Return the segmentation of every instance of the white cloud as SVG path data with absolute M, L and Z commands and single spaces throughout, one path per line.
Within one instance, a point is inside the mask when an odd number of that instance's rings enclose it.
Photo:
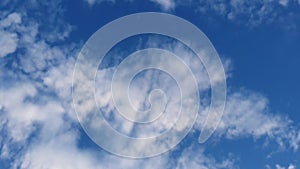
M 8 27 L 12 25 L 13 24 L 20 24 L 22 20 L 21 15 L 18 13 L 12 13 L 10 14 L 4 19 L 0 21 L 0 27 Z
M 244 137 L 251 137 L 255 139 L 265 137 L 278 143 L 281 148 L 291 148 L 295 151 L 297 151 L 300 143 L 299 136 L 299 130 L 294 128 L 291 120 L 284 116 L 279 115 L 275 115 L 269 112 L 268 103 L 268 99 L 260 94 L 249 91 L 241 90 L 243 91 L 231 93 L 227 96 L 226 108 L 224 114 L 216 132 L 214 136 L 221 136 L 223 135 L 227 138 L 232 139 L 236 139 Z M 202 128 L 203 123 L 203 119 L 207 116 L 206 110 L 199 115 L 198 121 L 198 128 Z
M 1 153 L 0 158 L 5 159 L 9 158 L 10 154 L 9 152 L 8 145 L 7 144 L 3 144 L 1 149 Z
M 154 122 L 148 125 L 149 126 L 135 124 L 122 118 L 117 112 L 112 101 L 110 86 L 113 73 L 116 68 L 114 67 L 104 69 L 99 69 L 96 81 L 97 86 L 102 86 L 98 89 L 96 89 L 96 99 L 100 108 L 101 108 L 104 115 L 109 118 L 112 126 L 119 131 L 126 134 L 132 133 L 133 128 L 134 130 L 134 136 L 143 137 L 149 137 L 161 133 L 173 125 L 177 117 L 180 110 L 180 95 L 179 90 L 174 82 L 166 77 L 154 72 L 149 72 L 144 75 L 142 79 L 135 86 L 135 83 L 131 86 L 130 95 L 133 99 L 133 103 L 138 107 L 138 105 L 143 105 L 150 91 L 157 88 L 163 89 L 163 90 L 170 101 L 164 112 L 164 115 Z M 209 88 L 208 76 L 199 58 L 195 56 L 189 51 L 181 45 L 176 43 L 163 46 L 158 44 L 164 44 L 154 38 L 148 41 L 147 47 L 157 47 L 166 49 L 171 51 L 183 59 L 194 74 L 199 85 L 199 89 L 201 92 Z M 190 83 L 184 79 L 176 79 L 186 85 L 180 87 L 184 90 L 190 86 Z M 168 60 L 157 61 L 157 63 L 171 64 L 175 62 Z M 182 74 L 182 69 L 176 69 L 175 73 Z M 81 66 L 88 70 L 89 72 L 89 66 Z M 219 81 L 219 78 L 214 78 L 214 80 Z M 83 97 L 86 92 L 82 92 Z M 151 81 L 151 79 L 156 79 L 155 81 Z M 82 89 L 83 85 L 79 85 Z M 189 120 L 194 117 L 189 117 Z M 90 90 L 88 87 L 86 90 Z M 180 128 L 184 130 L 184 127 Z M 159 143 L 157 144 L 161 145 L 163 144 Z
M 201 15 L 208 15 L 212 12 L 223 17 L 228 19 L 234 22 L 250 26 L 255 26 L 268 23 L 272 23 L 280 20 L 282 16 L 288 17 L 288 14 L 283 12 L 285 10 L 282 8 L 288 8 L 295 4 L 289 0 L 262 0 L 264 1 L 258 0 L 249 1 L 245 0 L 232 0 L 228 1 L 224 0 L 212 0 L 208 1 L 204 0 L 197 1 L 187 0 L 175 0 L 171 2 L 173 3 L 173 8 L 162 8 L 165 9 L 172 9 L 176 7 L 184 6 L 188 6 L 197 11 L 201 13 Z M 159 1 L 157 1 L 158 4 L 165 6 Z M 299 5 L 300 1 L 298 0 Z
M 295 168 L 297 167 L 292 164 L 291 163 L 288 167 L 288 169 L 297 169 Z
M 252 1 L 238 0 L 232 0 L 228 3 L 227 1 L 218 1 L 214 0 L 212 1 L 199 1 L 201 2 L 197 5 L 199 8 L 201 13 L 206 14 L 210 12 L 213 12 L 230 20 L 238 23 L 245 24 L 250 26 L 254 26 L 267 23 L 270 23 L 276 20 L 278 20 L 278 18 L 282 11 L 281 10 L 277 10 L 273 9 L 280 3 L 275 1 L 262 1 L 256 0 Z M 281 6 L 287 6 L 287 1 L 283 0 L 284 1 L 280 1 Z
M 16 26 L 16 24 L 20 24 L 21 23 L 21 19 L 20 14 L 16 13 L 12 13 L 2 20 L 0 20 L 0 57 L 4 57 L 9 54 L 13 53 L 16 51 L 19 39 L 17 34 L 6 28 L 13 26 Z
M 277 168 L 275 169 L 286 169 L 278 164 L 277 163 L 275 167 Z
M 36 74 L 38 79 L 42 78 L 42 82 L 23 80 L 13 86 L 6 88 L 1 91 L 4 95 L 5 100 L 1 100 L 1 104 L 6 113 L 2 117 L 1 121 L 7 121 L 7 129 L 10 133 L 9 137 L 24 146 L 28 144 L 24 150 L 20 153 L 15 165 L 24 168 L 58 168 L 62 167 L 67 168 L 116 168 L 122 165 L 122 168 L 151 167 L 155 164 L 157 168 L 171 168 L 175 166 L 179 169 L 192 167 L 201 168 L 235 168 L 234 160 L 229 158 L 222 161 L 216 161 L 215 159 L 207 157 L 203 150 L 190 148 L 185 149 L 177 164 L 168 164 L 171 159 L 169 156 L 157 157 L 158 161 L 138 161 L 110 156 L 105 153 L 101 153 L 100 157 L 94 155 L 96 152 L 89 150 L 83 150 L 77 147 L 79 136 L 76 128 L 71 128 L 75 115 L 70 106 L 70 82 L 72 75 L 74 60 L 73 58 L 66 59 L 61 49 L 47 46 L 45 43 L 41 46 L 44 52 L 36 52 L 42 57 L 44 53 L 46 57 L 36 58 L 48 60 L 52 58 L 56 58 L 56 54 L 62 56 L 57 58 L 64 59 L 55 66 L 50 66 L 47 72 L 41 73 L 44 67 L 36 68 L 32 71 L 25 68 L 32 63 L 26 62 L 21 62 L 27 72 Z M 219 134 L 224 135 L 229 138 L 245 137 L 246 136 L 254 137 L 269 136 L 276 135 L 278 130 L 285 131 L 288 124 L 280 124 L 281 118 L 266 113 L 267 105 L 267 99 L 261 96 L 250 93 L 236 93 L 229 96 L 227 108 L 227 112 L 224 117 L 218 130 Z M 12 152 L 12 141 L 5 141 L 5 146 L 2 147 L 2 156 L 8 158 Z M 36 132 L 36 124 L 40 124 L 43 126 L 37 134 L 37 140 L 32 142 L 27 142 L 30 135 Z M 174 52 L 181 55 L 188 51 L 179 46 L 173 46 Z M 197 65 L 195 61 L 185 58 L 192 69 L 196 70 L 202 65 Z M 199 83 L 204 82 L 206 78 L 205 71 L 197 72 L 199 77 L 204 79 L 198 79 Z M 101 97 L 100 104 L 107 104 L 106 94 L 100 93 Z M 58 97 L 53 97 L 41 94 L 41 90 L 45 92 L 54 92 Z M 204 91 L 208 89 L 209 85 L 202 85 Z M 106 83 L 101 75 L 100 70 L 100 82 Z M 128 127 L 125 131 L 131 131 L 132 126 Z M 28 57 L 35 57 L 32 52 Z M 41 42 L 30 41 L 30 42 L 39 44 Z M 295 147 L 299 143 L 295 141 Z M 197 158 L 200 152 L 201 158 Z M 153 78 L 154 73 L 149 77 Z M 59 50 L 61 52 L 52 52 L 55 51 Z M 111 84 L 108 80 L 107 85 Z M 145 81 L 150 80 L 146 78 Z
M 208 156 L 203 149 L 191 147 L 185 147 L 177 162 L 168 154 L 145 160 L 135 160 L 117 157 L 101 151 L 79 148 L 78 143 L 81 135 L 73 124 L 77 122 L 76 115 L 71 106 L 71 81 L 75 55 L 74 46 L 56 46 L 50 45 L 43 39 L 36 38 L 42 33 L 38 30 L 40 24 L 33 20 L 25 23 L 26 19 L 13 12 L 1 25 L 10 29 L 8 34 L 19 34 L 18 40 L 25 52 L 21 54 L 15 54 L 17 61 L 12 64 L 13 69 L 1 67 L 0 79 L 5 81 L 0 90 L 0 130 L 8 135 L 4 138 L 0 137 L 1 154 L 0 159 L 10 158 L 13 164 L 12 168 L 28 168 L 32 169 L 47 168 L 70 168 L 74 169 L 89 168 L 93 169 L 112 168 L 178 168 L 235 168 L 235 161 L 231 158 L 226 158 L 220 161 Z M 233 139 L 241 137 L 261 137 L 266 136 L 284 145 L 287 144 L 297 150 L 300 139 L 300 135 L 295 128 L 292 132 L 288 130 L 291 125 L 289 119 L 274 115 L 267 111 L 267 98 L 251 93 L 235 92 L 229 95 L 227 109 L 217 134 Z M 203 91 L 208 89 L 207 76 L 202 68 L 199 72 L 200 65 L 187 57 L 186 60 L 199 78 L 198 81 Z M 181 46 L 171 46 L 171 50 L 181 55 L 188 53 Z M 109 96 L 100 92 L 101 98 L 100 103 L 104 105 L 109 102 Z M 131 131 L 132 127 L 124 125 L 118 128 L 124 128 L 125 133 Z M 51 36 L 51 40 L 62 40 L 55 36 Z M 144 86 L 141 91 L 148 90 L 151 86 Z M 149 74 L 145 81 L 149 80 L 153 74 Z M 296 168 L 291 164 L 288 169 Z M 202 122 L 198 121 L 199 128 Z M 286 142 L 289 138 L 291 142 Z M 10 49 L 11 53 L 15 50 Z M 205 113 L 200 115 L 204 117 Z
M 284 8 L 288 8 L 295 4 L 289 0 L 254 0 L 250 1 L 246 0 L 229 0 L 231 1 L 223 0 L 209 0 L 211 1 L 203 0 L 196 1 L 190 0 L 147 0 L 156 3 L 160 6 L 162 10 L 166 11 L 173 10 L 177 7 L 183 6 L 187 6 L 194 10 L 202 15 L 209 16 L 212 12 L 224 18 L 234 22 L 248 26 L 254 26 L 271 23 L 282 20 L 282 17 L 289 17 L 288 13 L 284 13 Z M 103 2 L 117 2 L 117 0 L 84 0 L 90 5 L 99 4 Z M 136 0 L 126 0 L 129 2 L 133 2 Z M 299 5 L 300 1 L 298 0 Z
M 177 164 L 175 168 L 178 169 L 188 169 L 192 168 L 202 169 L 236 169 L 238 168 L 235 163 L 234 159 L 233 159 L 230 157 L 225 157 L 227 158 L 219 162 L 212 158 L 206 155 L 205 154 L 203 149 L 197 148 L 196 149 L 192 146 L 183 151 L 182 154 L 178 160 Z
M 171 10 L 175 8 L 175 4 L 174 0 L 150 0 L 158 4 L 162 7 L 163 10 Z
M 157 4 L 161 7 L 162 10 L 171 10 L 175 8 L 175 0 L 148 0 Z M 86 2 L 91 6 L 98 4 L 105 3 L 105 2 L 114 3 L 118 2 L 118 0 L 83 0 Z M 129 2 L 133 2 L 136 0 L 125 0 L 125 1 L 131 3 Z
M 8 55 L 9 54 L 14 53 L 16 51 L 18 42 L 19 38 L 18 40 L 17 34 L 4 31 L 1 31 L 0 29 L 0 57 L 4 57 Z
M 1 100 L 1 106 L 5 113 L 1 115 L 1 121 L 6 122 L 2 124 L 1 128 L 5 128 L 6 132 L 9 133 L 8 138 L 2 141 L 3 145 L 1 149 L 2 158 L 10 158 L 17 155 L 18 159 L 14 161 L 14 167 L 27 168 L 79 168 L 117 168 L 121 166 L 124 168 L 137 168 L 142 166 L 144 168 L 172 168 L 168 155 L 157 157 L 153 159 L 138 161 L 111 156 L 106 153 L 101 153 L 100 157 L 96 157 L 92 154 L 97 153 L 90 150 L 82 150 L 77 147 L 79 136 L 76 128 L 72 128 L 72 123 L 76 120 L 75 115 L 70 106 L 71 101 L 70 96 L 70 85 L 74 61 L 73 57 L 66 59 L 64 52 L 64 48 L 51 47 L 42 41 L 37 41 L 35 37 L 37 33 L 35 27 L 31 25 L 27 28 L 23 26 L 22 31 L 21 40 L 26 42 L 24 47 L 32 46 L 32 49 L 26 48 L 29 51 L 33 50 L 36 52 L 27 52 L 25 56 L 20 58 L 21 62 L 16 68 L 21 69 L 34 76 L 29 77 L 37 80 L 29 80 L 27 76 L 20 74 L 11 77 L 16 78 L 15 85 L 3 86 L 0 92 L 4 94 Z M 44 64 L 29 69 L 28 66 L 32 65 L 32 62 L 27 62 L 28 58 L 34 58 Z M 55 57 L 59 59 L 58 65 L 52 65 L 48 67 L 48 71 L 44 72 L 45 66 L 52 62 Z M 22 151 L 16 154 L 14 148 L 17 145 L 22 147 Z M 209 162 L 211 158 L 207 158 L 204 162 Z M 209 163 L 213 165 L 214 161 Z M 31 135 L 35 135 L 33 139 Z M 49 92 L 53 94 L 48 95 Z M 33 32 L 27 30 L 33 30 Z
M 289 2 L 289 0 L 279 0 L 279 4 L 284 5 L 282 6 L 287 6 Z
M 4 68 L 5 62 L 1 63 L 1 71 L 0 78 L 3 83 L 0 88 L 1 93 L 0 102 L 1 106 L 0 123 L 1 133 L 7 133 L 6 137 L 0 140 L 1 154 L 1 158 L 6 158 L 11 159 L 14 163 L 13 157 L 21 158 L 34 147 L 39 145 L 32 140 L 33 137 L 39 138 L 38 142 L 42 144 L 46 144 L 57 135 L 61 135 L 65 136 L 69 133 L 64 130 L 69 130 L 73 120 L 67 121 L 71 118 L 76 119 L 70 105 L 70 86 L 74 61 L 71 57 L 68 61 L 66 52 L 73 55 L 71 48 L 65 47 L 54 47 L 49 45 L 42 39 L 36 38 L 37 34 L 42 34 L 38 30 L 38 24 L 33 20 L 25 15 L 22 18 L 20 13 L 12 13 L 0 22 L 0 56 L 4 56 L 15 51 L 17 47 L 16 41 L 18 41 L 18 48 L 23 48 L 23 53 L 14 54 L 14 60 L 11 68 Z M 42 72 L 49 67 L 49 72 Z M 28 73 L 29 75 L 23 74 L 22 71 Z M 61 66 L 56 68 L 57 64 Z M 74 139 L 78 138 L 73 135 Z M 17 150 L 22 148 L 22 151 Z M 57 97 L 55 96 L 57 91 Z M 59 98 L 64 98 L 65 100 Z
M 97 161 L 95 157 L 90 153 L 85 152 L 78 149 L 76 145 L 76 137 L 77 139 L 76 133 L 70 132 L 65 132 L 57 135 L 47 142 L 45 141 L 38 143 L 31 147 L 29 149 L 20 160 L 20 169 L 38 169 L 42 168 L 69 169 L 97 168 Z
M 96 0 L 84 0 L 90 5 L 94 5 L 96 2 Z
M 275 167 L 277 169 L 296 169 L 296 168 L 293 164 L 289 164 L 289 166 L 287 168 L 282 166 L 278 164 L 276 164 Z

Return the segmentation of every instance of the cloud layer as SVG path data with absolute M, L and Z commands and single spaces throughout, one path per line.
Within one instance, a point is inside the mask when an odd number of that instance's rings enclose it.
M 0 54 L 1 58 L 0 75 L 1 82 L 0 91 L 0 128 L 1 136 L 6 136 L 0 138 L 1 156 L 1 161 L 8 161 L 8 168 L 36 169 L 47 168 L 81 169 L 86 168 L 96 169 L 109 168 L 175 168 L 179 169 L 190 168 L 238 168 L 235 159 L 229 155 L 220 160 L 216 159 L 205 151 L 205 147 L 201 148 L 196 141 L 176 148 L 171 152 L 150 159 L 136 160 L 118 157 L 99 149 L 80 146 L 81 140 L 85 136 L 77 121 L 76 114 L 72 107 L 71 89 L 73 70 L 77 54 L 81 46 L 76 44 L 57 45 L 52 42 L 61 42 L 68 38 L 72 27 L 62 19 L 60 12 L 55 13 L 55 18 L 50 18 L 48 23 L 54 27 L 52 30 L 44 29 L 45 25 L 28 14 L 22 7 L 18 12 L 8 12 L 0 18 Z M 284 116 L 274 114 L 268 110 L 268 99 L 258 93 L 240 90 L 242 91 L 229 91 L 227 106 L 224 116 L 214 137 L 218 142 L 222 139 L 235 140 L 242 138 L 263 138 L 267 141 L 275 142 L 280 148 L 289 150 L 298 151 L 300 140 L 299 129 L 295 127 L 292 120 Z M 200 62 L 194 60 L 191 51 L 185 49 L 182 45 L 175 43 L 170 43 L 165 46 L 160 46 L 161 42 L 153 39 L 146 44 L 150 46 L 162 47 L 184 57 L 186 61 L 195 72 L 198 83 L 202 85 L 201 91 L 204 95 L 210 88 L 205 70 Z M 150 90 L 155 84 L 145 83 L 156 77 L 165 87 L 172 86 L 172 79 L 166 79 L 163 75 L 153 72 L 148 72 L 136 81 L 136 88 L 132 89 L 136 105 L 143 105 L 138 94 Z M 159 125 L 146 128 L 138 127 L 115 118 L 118 123 L 114 123 L 116 128 L 127 134 L 133 131 L 135 135 L 148 134 L 163 130 L 169 125 L 169 121 L 164 121 Z M 210 96 L 203 97 L 203 111 L 199 115 L 193 132 L 199 132 L 206 117 Z M 110 104 L 110 95 L 99 90 L 99 105 L 107 105 L 105 112 L 109 115 L 115 108 Z M 113 66 L 99 71 L 97 77 L 103 86 L 110 84 L 109 79 L 104 73 L 112 74 Z M 163 1 L 156 1 L 166 9 L 175 8 L 174 1 Z M 230 72 L 230 59 L 223 59 L 226 70 Z M 176 96 L 176 88 L 169 87 L 171 96 Z M 38 10 L 40 4 L 33 1 L 34 10 Z M 292 163 L 286 168 L 291 169 L 296 168 Z M 51 11 L 55 11 L 55 5 L 51 4 Z M 290 4 L 282 1 L 282 6 Z M 277 163 L 276 168 L 284 168 Z M 175 158 L 175 151 L 180 151 Z M 66 27 L 68 31 L 59 28 Z M 89 1 L 92 5 L 95 1 Z M 147 84 L 140 88 L 142 84 Z

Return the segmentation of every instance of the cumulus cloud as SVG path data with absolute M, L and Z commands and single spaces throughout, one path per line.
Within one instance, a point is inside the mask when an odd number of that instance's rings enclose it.
M 68 37 L 68 32 L 63 38 L 51 35 L 60 32 L 60 29 L 53 29 L 53 32 L 41 32 L 41 23 L 33 19 L 13 12 L 1 21 L 1 29 L 5 27 L 4 34 L 15 36 L 18 46 L 9 50 L 0 50 L 2 55 L 14 54 L 14 60 L 9 63 L 5 61 L 0 68 L 0 78 L 1 82 L 0 91 L 0 132 L 6 136 L 0 138 L 1 159 L 9 159 L 11 164 L 10 168 L 34 169 L 47 168 L 72 168 L 77 169 L 86 168 L 96 169 L 109 168 L 178 168 L 237 168 L 234 158 L 226 157 L 220 161 L 206 154 L 205 148 L 201 149 L 192 145 L 185 145 L 176 159 L 171 152 L 151 159 L 135 160 L 117 157 L 101 150 L 80 147 L 79 142 L 82 136 L 77 121 L 76 115 L 72 107 L 71 86 L 73 70 L 76 56 L 79 46 L 68 45 L 57 46 L 48 42 L 61 41 Z M 289 130 L 293 124 L 288 118 L 275 115 L 268 111 L 268 100 L 263 96 L 249 92 L 236 91 L 230 93 L 226 111 L 224 117 L 216 134 L 217 137 L 224 137 L 228 139 L 234 139 L 244 137 L 267 137 L 283 146 L 290 146 L 297 151 L 299 145 L 300 135 L 298 129 Z M 173 44 L 164 47 L 179 55 L 186 56 L 185 60 L 194 72 L 201 87 L 201 92 L 206 92 L 210 88 L 205 70 L 199 61 L 191 60 L 192 54 L 182 46 Z M 145 83 L 154 78 L 158 78 L 163 85 L 173 93 L 176 89 L 169 86 L 170 81 L 160 74 L 151 72 L 145 74 L 143 79 L 136 79 L 138 84 L 147 84 L 141 88 L 136 88 L 132 91 L 136 98 L 135 105 L 143 107 L 139 93 L 147 93 L 155 84 Z M 134 130 L 138 134 L 143 134 L 146 129 L 149 135 L 154 131 L 161 131 L 169 124 L 162 121 L 162 125 L 153 126 L 156 130 L 152 128 L 139 128 L 131 124 L 119 123 L 115 127 L 127 134 Z M 98 72 L 98 79 L 106 88 L 110 83 L 109 78 L 112 74 L 113 66 Z M 107 106 L 107 113 L 115 109 L 110 103 L 110 96 L 100 90 L 98 94 L 100 99 L 98 104 Z M 201 121 L 208 111 L 204 111 L 198 119 L 195 129 L 199 131 L 203 123 Z M 166 1 L 160 1 L 163 5 L 170 6 Z M 13 53 L 19 47 L 23 52 Z M 288 168 L 292 169 L 296 167 L 291 164 Z M 58 14 L 54 20 L 59 20 Z M 63 23 L 62 20 L 54 23 Z M 227 63 L 226 70 L 230 67 Z M 92 4 L 96 1 L 88 1 Z M 207 106 L 208 102 L 202 105 Z M 106 72 L 109 76 L 104 76 Z

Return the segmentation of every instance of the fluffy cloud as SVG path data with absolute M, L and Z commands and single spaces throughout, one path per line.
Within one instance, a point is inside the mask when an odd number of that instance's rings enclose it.
M 6 32 L 4 31 L 0 31 L 0 57 L 3 57 L 14 52 L 15 52 L 15 51 L 17 47 L 18 39 L 17 34 L 13 33 Z
M 296 169 L 296 167 L 292 164 L 291 163 L 288 167 L 288 169 Z
M 20 24 L 22 20 L 21 21 L 21 17 L 19 13 L 12 13 L 10 14 L 4 19 L 0 21 L 0 25 L 3 29 L 3 27 L 8 27 L 12 25 L 13 24 Z
M 3 57 L 7 55 L 15 52 L 17 48 L 17 46 L 19 39 L 17 34 L 13 32 L 12 31 L 10 28 L 15 26 L 21 23 L 21 18 L 19 14 L 17 13 L 12 13 L 5 18 L 0 20 L 0 57 Z
M 74 63 L 79 46 L 73 45 L 57 46 L 50 43 L 68 38 L 68 34 L 58 29 L 48 32 L 43 32 L 41 23 L 33 19 L 17 13 L 13 13 L 7 16 L 1 22 L 1 27 L 6 29 L 1 31 L 9 35 L 16 34 L 16 47 L 1 55 L 13 54 L 14 61 L 4 61 L 0 68 L 0 79 L 2 83 L 0 89 L 0 133 L 6 137 L 0 137 L 1 159 L 10 159 L 11 168 L 33 169 L 46 168 L 79 168 L 93 168 L 97 169 L 108 168 L 172 168 L 236 168 L 234 159 L 226 157 L 220 161 L 208 156 L 204 150 L 192 145 L 185 145 L 176 159 L 171 152 L 151 159 L 137 160 L 117 157 L 106 152 L 87 148 L 83 148 L 78 145 L 81 138 L 81 131 L 78 125 L 75 112 L 72 107 L 71 86 Z M 296 128 L 291 131 L 292 122 L 287 118 L 275 115 L 267 111 L 267 98 L 256 94 L 245 92 L 230 92 L 226 111 L 215 136 L 233 139 L 244 137 L 267 137 L 283 146 L 290 146 L 297 150 L 300 138 L 300 134 Z M 197 76 L 202 92 L 208 90 L 207 76 L 203 67 L 196 62 L 188 59 L 191 54 L 181 46 L 172 44 L 166 48 L 180 55 L 187 55 L 186 60 Z M 158 74 L 154 73 L 145 74 L 146 78 L 137 82 L 142 84 L 154 77 L 160 78 L 168 88 L 169 82 Z M 99 103 L 103 105 L 109 103 L 109 96 L 99 91 L 100 98 Z M 116 123 L 120 125 L 115 128 L 123 129 L 124 133 L 131 133 L 133 126 Z M 206 116 L 205 111 L 200 115 L 195 130 L 201 130 L 202 119 Z M 51 21 L 67 26 L 59 18 L 59 14 Z M 140 105 L 138 91 L 133 91 L 136 95 L 136 105 Z M 140 89 L 146 94 L 152 84 Z M 107 81 L 100 70 L 98 79 Z M 19 53 L 12 53 L 18 48 L 23 50 Z M 60 32 L 64 37 L 53 36 Z M 108 109 L 112 109 L 114 105 L 108 105 Z M 111 69 L 106 69 L 107 73 L 111 73 Z M 289 169 L 296 168 L 290 164 Z M 140 127 L 140 135 L 144 132 Z M 159 131 L 163 126 L 157 127 Z M 170 91 L 175 90 L 170 87 Z
M 1 95 L 0 99 L 1 109 L 0 117 L 1 133 L 7 135 L 0 140 L 1 154 L 0 158 L 4 160 L 9 159 L 11 164 L 10 168 L 28 168 L 32 169 L 39 168 L 108 168 L 118 168 L 121 164 L 123 168 L 137 168 L 141 166 L 144 168 L 163 168 L 169 166 L 168 161 L 168 156 L 160 157 L 149 160 L 139 161 L 121 158 L 110 155 L 105 152 L 98 152 L 88 149 L 82 149 L 78 147 L 78 142 L 80 138 L 80 133 L 76 124 L 77 120 L 76 115 L 72 108 L 71 87 L 73 71 L 76 54 L 73 50 L 74 45 L 58 47 L 51 45 L 44 39 L 40 39 L 41 36 L 48 37 L 39 31 L 40 24 L 30 18 L 24 17 L 24 22 L 16 27 L 6 21 L 4 25 L 9 27 L 19 34 L 20 43 L 18 47 L 24 52 L 15 54 L 12 62 L 5 61 L 1 67 L 0 79 L 6 83 L 0 86 Z M 12 64 L 7 68 L 5 64 Z M 57 32 L 46 32 L 50 34 Z

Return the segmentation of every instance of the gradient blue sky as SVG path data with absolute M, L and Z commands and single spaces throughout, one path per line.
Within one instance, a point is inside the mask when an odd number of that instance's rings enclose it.
M 57 169 L 65 169 L 140 168 L 205 169 L 232 168 L 251 169 L 255 168 L 294 169 L 300 167 L 300 106 L 299 74 L 300 70 L 300 0 L 255 0 L 251 1 L 241 0 L 207 0 L 147 0 L 143 1 L 133 0 L 68 0 L 64 1 L 56 0 L 49 2 L 2 0 L 0 4 L 0 151 L 0 168 Z M 115 156 L 101 149 L 88 138 L 77 121 L 76 114 L 72 106 L 71 86 L 73 69 L 77 55 L 86 40 L 98 29 L 113 20 L 128 14 L 151 11 L 164 12 L 176 15 L 193 23 L 207 35 L 221 57 L 227 73 L 228 94 L 227 107 L 220 125 L 215 134 L 204 144 L 199 144 L 197 140 L 199 135 L 202 121 L 198 120 L 190 134 L 174 150 L 157 157 L 140 160 L 134 160 Z M 115 52 L 126 50 L 120 56 L 137 49 L 137 39 L 133 38 L 122 45 Z M 107 65 L 119 63 L 117 59 L 107 57 Z M 155 43 L 161 42 L 156 38 L 148 39 L 144 37 L 144 41 Z

